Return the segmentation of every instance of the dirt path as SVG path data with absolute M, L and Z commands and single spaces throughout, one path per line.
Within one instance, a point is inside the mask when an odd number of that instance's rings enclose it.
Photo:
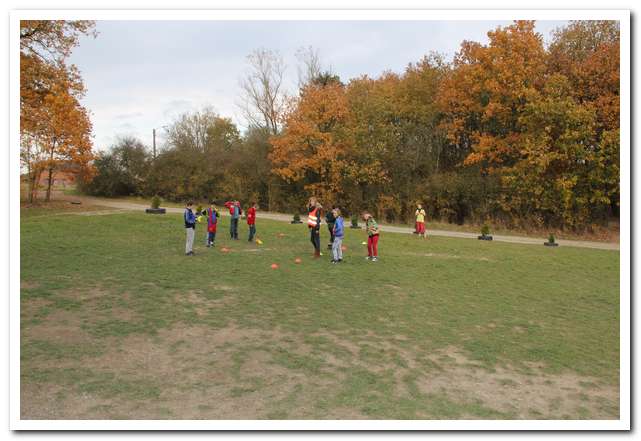
M 148 207 L 144 205 L 128 202 L 83 196 L 69 196 L 59 195 L 59 198 L 64 199 L 80 201 L 87 203 L 113 208 L 136 211 L 143 210 Z M 619 250 L 621 246 L 617 243 L 613 243 L 589 241 L 563 240 L 560 239 L 556 241 L 562 246 L 610 250 Z M 495 241 L 519 244 L 541 245 L 547 239 L 541 238 L 500 235 L 493 235 L 493 240 Z M 457 238 L 477 239 L 478 235 L 477 233 L 427 229 L 428 236 L 452 237 Z M 267 212 L 260 211 L 256 214 L 258 218 L 268 219 L 287 222 L 291 222 L 291 215 L 287 214 Z M 414 229 L 406 227 L 382 225 L 380 230 L 389 232 L 411 234 Z M 170 213 L 183 213 L 183 208 L 170 207 L 165 209 Z

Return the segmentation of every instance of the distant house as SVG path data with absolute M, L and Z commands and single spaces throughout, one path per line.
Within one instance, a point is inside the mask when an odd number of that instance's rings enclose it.
M 52 187 L 57 188 L 63 188 L 72 187 L 75 185 L 77 172 L 73 169 L 72 165 L 58 170 L 54 170 L 52 177 L 53 183 Z M 48 184 L 48 171 L 43 171 L 37 184 L 37 188 L 47 188 Z M 24 173 L 21 177 L 21 181 L 25 182 L 29 181 L 27 175 Z
M 60 187 L 64 188 L 75 185 L 75 174 L 65 170 L 55 170 L 52 175 L 53 181 L 52 187 Z M 48 173 L 44 172 L 40 177 L 39 186 L 45 189 L 48 185 Z

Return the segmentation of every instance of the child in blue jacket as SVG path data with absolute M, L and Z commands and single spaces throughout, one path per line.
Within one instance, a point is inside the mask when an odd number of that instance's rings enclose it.
M 220 215 L 218 211 L 215 206 L 214 201 L 210 201 L 210 207 L 202 211 L 202 215 L 206 217 L 207 222 L 207 226 L 206 247 L 213 247 L 214 245 L 216 235 L 218 219 Z
M 196 224 L 196 217 L 192 210 L 193 203 L 190 200 L 186 205 L 184 213 L 184 223 L 186 231 L 186 239 L 185 254 L 188 256 L 194 256 L 193 246 Z
M 332 244 L 332 252 L 333 256 L 332 263 L 336 264 L 342 262 L 342 242 L 344 235 L 344 220 L 342 216 L 339 208 L 334 208 L 332 212 L 335 218 L 334 226 L 333 231 L 334 240 Z

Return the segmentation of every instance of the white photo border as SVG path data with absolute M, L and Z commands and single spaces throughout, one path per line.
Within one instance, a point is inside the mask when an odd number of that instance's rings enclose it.
M 341 10 L 337 9 L 239 10 L 13 10 L 10 15 L 10 64 L 9 68 L 10 116 L 10 213 L 20 213 L 19 106 L 19 22 L 24 19 L 159 20 L 263 21 L 284 20 L 344 21 L 349 20 L 383 21 L 500 20 L 530 19 L 537 20 L 619 20 L 621 33 L 620 58 L 620 127 L 621 131 L 620 166 L 620 420 L 614 420 L 21 420 L 20 415 L 20 229 L 19 216 L 10 216 L 9 260 L 10 288 L 9 298 L 10 332 L 10 382 L 9 421 L 11 430 L 297 430 L 506 430 L 631 430 L 630 399 L 631 375 L 631 217 L 631 145 L 630 118 L 631 80 L 630 76 L 631 24 L 629 10 L 438 10 L 413 9 Z

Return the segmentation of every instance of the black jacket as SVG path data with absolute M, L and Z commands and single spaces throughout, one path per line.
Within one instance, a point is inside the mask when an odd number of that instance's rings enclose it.
M 336 220 L 336 219 L 332 211 L 328 211 L 325 217 L 328 224 L 334 224 Z

